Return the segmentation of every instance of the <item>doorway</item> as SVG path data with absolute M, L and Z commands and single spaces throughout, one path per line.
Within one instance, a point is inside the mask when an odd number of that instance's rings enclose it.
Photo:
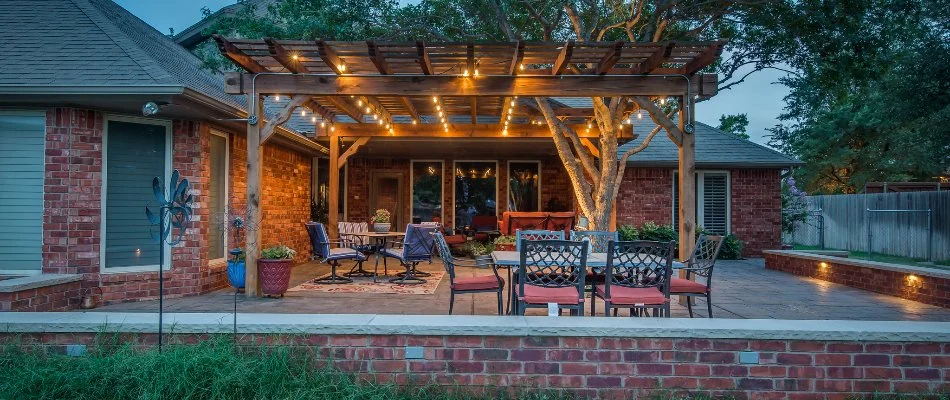
M 393 231 L 401 231 L 407 223 L 407 216 L 404 209 L 404 173 L 400 172 L 382 171 L 372 171 L 370 178 L 369 216 L 373 216 L 376 209 L 387 209 L 392 215 L 391 223 Z

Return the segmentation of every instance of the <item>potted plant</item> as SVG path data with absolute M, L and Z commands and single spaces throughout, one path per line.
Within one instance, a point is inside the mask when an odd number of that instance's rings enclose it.
M 512 235 L 503 235 L 494 239 L 493 243 L 494 245 L 494 249 L 498 251 L 516 251 L 516 236 Z
M 388 210 L 384 209 L 377 209 L 374 214 L 372 218 L 373 226 L 373 231 L 380 233 L 389 232 L 391 228 L 391 214 Z
M 282 296 L 288 288 L 291 272 L 296 251 L 285 245 L 278 245 L 263 249 L 258 260 L 258 276 L 262 294 L 270 296 Z
M 472 257 L 477 267 L 482 268 L 488 268 L 493 261 L 490 254 L 494 250 L 494 246 L 491 244 L 486 244 L 476 241 L 468 241 L 463 246 L 462 250 L 464 254 Z

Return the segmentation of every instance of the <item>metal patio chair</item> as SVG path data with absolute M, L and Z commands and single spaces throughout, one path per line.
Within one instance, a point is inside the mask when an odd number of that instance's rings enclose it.
M 701 235 L 697 241 L 696 248 L 691 258 L 686 262 L 687 266 L 679 270 L 686 271 L 686 278 L 672 278 L 670 284 L 670 295 L 687 296 L 687 307 L 690 317 L 693 317 L 692 305 L 695 297 L 704 297 L 707 303 L 708 317 L 712 319 L 711 289 L 712 275 L 714 267 L 723 243 L 724 236 L 713 236 Z M 695 276 L 705 278 L 705 284 L 693 280 Z
M 323 223 L 309 222 L 305 224 L 312 246 L 312 259 L 328 264 L 331 268 L 331 274 L 327 277 L 314 280 L 315 283 L 334 284 L 352 283 L 352 279 L 337 274 L 337 269 L 341 260 L 351 260 L 356 261 L 359 267 L 366 260 L 366 256 L 357 250 L 347 247 L 341 247 L 341 241 L 330 241 Z M 338 247 L 331 247 L 335 245 Z
M 516 251 L 521 251 L 521 244 L 523 240 L 565 240 L 565 235 L 564 231 L 557 230 L 553 231 L 549 230 L 516 230 Z
M 439 232 L 433 234 L 439 254 L 450 281 L 450 294 L 449 315 L 453 313 L 455 294 L 483 293 L 492 292 L 497 293 L 498 307 L 498 314 L 503 316 L 503 303 L 502 294 L 505 282 L 498 274 L 497 266 L 492 262 L 492 268 L 494 275 L 487 275 L 468 278 L 456 278 L 455 271 L 455 266 L 460 266 L 476 267 L 475 263 L 457 259 L 453 257 L 443 234 Z
M 617 232 L 603 231 L 571 231 L 570 238 L 573 241 L 588 241 L 590 244 L 590 253 L 607 253 L 608 247 L 610 241 L 618 241 L 619 237 Z M 596 271 L 592 268 L 588 270 L 586 279 L 587 289 L 591 293 L 595 285 L 604 283 L 604 274 L 600 271 Z
M 527 308 L 547 308 L 550 303 L 557 304 L 559 309 L 570 309 L 572 315 L 583 315 L 585 296 L 584 290 L 588 249 L 589 243 L 563 240 L 521 240 L 519 281 L 515 287 L 516 307 L 516 314 L 524 315 Z
M 433 234 L 438 231 L 438 227 L 433 225 L 407 224 L 404 242 L 390 242 L 390 247 L 383 248 L 379 253 L 383 258 L 384 268 L 388 268 L 387 263 L 388 258 L 395 258 L 406 268 L 405 272 L 399 274 L 397 278 L 390 279 L 390 283 L 407 284 L 419 284 L 427 282 L 422 277 L 430 274 L 417 270 L 417 266 L 420 262 L 427 261 L 431 262 L 435 244 Z
M 365 222 L 338 222 L 338 236 L 342 247 L 348 247 L 356 250 L 364 254 L 369 254 L 373 253 L 378 249 L 372 244 L 368 243 L 364 243 L 363 237 L 351 234 L 368 231 L 368 224 Z M 375 275 L 373 273 L 362 268 L 362 263 L 359 263 L 348 272 L 342 275 L 349 277 L 370 277 Z
M 611 241 L 608 246 L 607 257 L 607 266 L 605 270 L 605 282 L 595 286 L 591 300 L 591 315 L 596 315 L 596 298 L 604 299 L 605 306 L 605 315 L 609 316 L 612 308 L 616 317 L 618 308 L 630 309 L 631 316 L 642 315 L 648 310 L 654 310 L 653 316 L 670 317 L 670 278 L 672 270 L 673 255 L 676 247 L 675 242 L 633 241 L 615 242 Z

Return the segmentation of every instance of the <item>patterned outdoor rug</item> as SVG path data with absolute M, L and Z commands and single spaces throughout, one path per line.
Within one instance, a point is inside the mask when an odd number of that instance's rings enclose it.
M 429 295 L 433 294 L 436 290 L 445 273 L 444 271 L 431 271 L 432 276 L 424 277 L 428 282 L 422 284 L 408 285 L 393 284 L 387 281 L 393 277 L 380 277 L 378 282 L 374 284 L 372 276 L 363 278 L 359 277 L 352 278 L 354 282 L 347 284 L 322 284 L 314 283 L 315 280 L 329 276 L 329 274 L 325 274 L 319 277 L 315 278 L 289 289 L 288 292 L 295 292 L 308 291 L 332 293 L 367 293 L 390 294 Z

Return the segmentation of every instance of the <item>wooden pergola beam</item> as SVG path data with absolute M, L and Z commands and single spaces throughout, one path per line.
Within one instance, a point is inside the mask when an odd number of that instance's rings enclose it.
M 363 123 L 362 110 L 360 110 L 354 105 L 347 101 L 347 99 L 336 96 L 329 96 L 328 98 L 330 102 L 334 104 L 334 106 L 348 116 L 353 119 L 357 122 L 361 124 Z
M 368 53 L 372 62 L 380 74 L 387 75 L 392 74 L 392 71 L 387 62 L 385 56 L 382 51 L 378 46 L 375 41 L 371 40 L 366 41 Z
M 471 96 L 470 101 L 471 122 L 473 125 L 477 124 L 477 97 L 472 97 Z
M 552 75 L 561 75 L 567 67 L 571 60 L 572 54 L 573 54 L 574 40 L 568 40 L 562 48 L 558 56 L 553 65 L 552 70 Z
M 309 71 L 306 66 L 301 63 L 298 56 L 290 52 L 282 45 L 272 38 L 265 38 L 264 40 L 272 57 L 276 60 L 289 71 L 293 73 L 308 73 Z
M 631 74 L 649 74 L 661 66 L 671 55 L 672 51 L 675 48 L 676 42 L 670 42 L 665 46 L 657 49 L 647 59 L 643 61 L 635 68 L 631 70 Z
M 297 108 L 303 105 L 310 100 L 309 96 L 301 95 L 295 95 L 290 100 L 290 102 L 283 106 L 278 113 L 266 121 L 265 125 L 260 130 L 260 144 L 263 145 L 274 135 L 277 127 L 288 121 L 290 117 Z
M 275 93 L 304 94 L 316 96 L 423 96 L 427 97 L 476 96 L 499 97 L 512 96 L 599 97 L 629 96 L 633 94 L 644 96 L 677 96 L 686 94 L 685 80 L 672 77 L 647 76 L 639 75 L 567 76 L 482 76 L 477 79 L 461 79 L 455 76 L 439 75 L 426 76 L 418 75 L 372 75 L 354 76 L 280 74 L 276 75 L 258 75 L 253 89 L 258 93 L 267 94 Z M 226 92 L 230 94 L 245 94 L 251 92 L 253 74 L 225 73 Z M 702 95 L 700 80 L 693 78 L 690 91 L 694 95 Z M 703 80 L 707 79 L 711 74 L 703 74 Z
M 220 51 L 227 58 L 239 66 L 250 72 L 255 73 L 267 72 L 268 70 L 229 41 L 221 36 L 216 34 L 211 35 L 216 42 Z
M 423 74 L 428 75 L 433 75 L 434 73 L 433 67 L 427 51 L 426 46 L 424 41 L 416 41 L 417 57 L 417 61 L 419 64 Z
M 474 44 L 473 42 L 469 41 L 466 46 L 466 70 L 470 75 L 475 75 L 476 68 Z
M 607 74 L 619 60 L 621 56 L 624 44 L 624 41 L 616 41 L 613 46 L 609 48 L 607 52 L 600 61 L 595 68 L 595 74 L 602 75 Z
M 441 129 L 435 129 L 430 125 L 411 125 L 401 124 L 395 127 L 392 134 L 369 124 L 336 124 L 336 135 L 346 137 L 380 137 L 384 136 L 409 137 L 432 137 L 436 138 L 445 137 L 493 138 L 516 137 L 528 137 L 551 138 L 551 131 L 546 125 L 518 124 L 508 124 L 508 135 L 501 134 L 505 128 L 503 124 L 449 124 L 449 132 L 445 132 Z M 599 138 L 599 131 L 595 129 L 588 130 L 586 124 L 573 124 L 569 126 L 577 132 L 579 137 L 592 139 Z M 621 139 L 626 140 L 634 139 L 634 135 L 628 129 L 624 129 Z
M 343 74 L 346 70 L 346 66 L 344 60 L 340 58 L 326 41 L 318 40 L 316 43 L 319 55 L 326 65 L 330 67 L 336 74 Z
M 315 113 L 319 114 L 322 117 L 324 121 L 331 122 L 335 121 L 335 115 L 332 111 L 325 107 L 321 105 L 311 98 L 303 105 L 308 108 Z
M 358 137 L 351 145 L 343 154 L 339 156 L 338 163 L 337 163 L 340 167 L 344 166 L 349 158 L 354 155 L 358 152 L 359 148 L 366 144 L 372 137 Z
M 679 68 L 679 72 L 685 75 L 692 75 L 698 72 L 716 60 L 723 51 L 724 41 L 720 41 L 715 44 L 710 46 L 705 49 L 697 56 Z
M 511 63 L 508 69 L 508 75 L 516 75 L 520 69 L 524 57 L 525 47 L 525 43 L 523 40 L 519 40 L 516 45 L 514 53 L 512 57 Z
M 594 157 L 600 158 L 600 151 L 598 147 L 588 138 L 581 138 L 580 140 L 581 144 L 589 150 Z

